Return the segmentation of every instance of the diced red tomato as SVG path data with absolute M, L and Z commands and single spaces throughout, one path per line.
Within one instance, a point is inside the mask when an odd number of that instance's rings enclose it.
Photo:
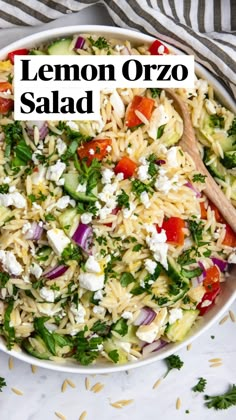
M 226 245 L 234 248 L 235 246 L 236 248 L 236 234 L 228 224 L 226 222 L 226 231 L 225 236 L 223 242 L 222 240 L 223 245 Z
M 204 202 L 200 202 L 201 215 L 201 219 L 206 220 L 207 218 L 207 211 L 205 207 L 205 203 Z
M 121 173 L 123 173 L 125 179 L 132 177 L 137 167 L 137 164 L 129 158 L 127 157 L 123 157 L 117 164 L 115 167 L 114 171 L 116 174 Z
M 167 238 L 167 242 L 176 245 L 183 245 L 184 243 L 184 234 L 183 229 L 185 226 L 184 220 L 178 217 L 171 217 L 168 219 L 163 221 L 163 223 L 161 227 L 156 227 L 159 234 L 161 231 L 161 229 L 164 229 L 166 233 Z
M 8 54 L 8 59 L 12 62 L 10 63 L 14 64 L 14 59 L 15 55 L 28 55 L 29 51 L 28 49 L 20 49 L 18 50 L 13 51 L 9 53 Z
M 0 114 L 4 114 L 8 112 L 13 109 L 14 105 L 14 101 L 11 99 L 4 98 L 0 97 Z
M 206 292 L 203 297 L 201 302 L 199 303 L 197 307 L 200 311 L 200 315 L 204 315 L 212 306 L 216 298 L 220 292 L 220 272 L 217 266 L 215 265 L 206 270 L 206 275 L 203 284 L 206 290 Z M 207 302 L 205 301 L 209 301 L 212 303 L 208 304 L 210 305 L 204 306 L 204 302 Z
M 89 167 L 94 158 L 98 159 L 100 161 L 106 156 L 108 152 L 107 147 L 112 145 L 112 140 L 110 139 L 95 139 L 91 141 L 87 143 L 86 143 L 77 149 L 77 151 L 78 155 L 81 160 L 85 158 L 86 158 L 86 163 Z
M 0 82 L 0 92 L 4 92 L 8 90 L 12 91 L 12 85 L 8 82 Z
M 220 280 L 220 272 L 217 266 L 215 265 L 206 270 L 206 275 L 203 281 L 203 284 L 207 291 L 211 291 L 212 289 L 213 284 L 218 283 Z
M 151 55 L 162 55 L 169 54 L 170 52 L 168 48 L 161 42 L 159 40 L 155 40 L 151 45 L 149 48 L 149 53 L 150 51 Z
M 154 105 L 154 100 L 152 99 L 140 96 L 135 96 L 132 101 L 127 108 L 125 122 L 128 128 L 129 127 L 134 127 L 141 124 L 142 122 L 138 117 L 135 112 L 135 111 L 139 111 L 147 120 L 150 120 Z

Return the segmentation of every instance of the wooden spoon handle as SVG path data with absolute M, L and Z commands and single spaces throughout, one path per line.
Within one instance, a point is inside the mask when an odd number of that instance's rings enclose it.
M 166 89 L 167 95 L 174 100 L 174 105 L 178 113 L 182 116 L 184 124 L 184 131 L 181 139 L 179 144 L 182 148 L 184 152 L 186 152 L 190 155 L 194 162 L 197 170 L 206 176 L 206 187 L 204 191 L 205 194 L 219 210 L 222 215 L 226 221 L 236 233 L 236 210 L 229 200 L 227 198 L 208 171 L 201 159 L 197 145 L 194 131 L 187 106 L 185 104 L 172 90 Z

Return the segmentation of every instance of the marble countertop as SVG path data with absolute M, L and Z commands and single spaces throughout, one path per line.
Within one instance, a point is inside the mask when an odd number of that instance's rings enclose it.
M 7 385 L 0 394 L 0 420 L 52 420 L 57 418 L 55 412 L 63 414 L 67 420 L 78 420 L 83 411 L 87 412 L 86 420 L 93 420 L 97 419 L 106 420 L 140 420 L 144 418 L 150 420 L 170 420 L 174 419 L 179 420 L 187 419 L 196 420 L 202 420 L 219 419 L 232 420 L 236 418 L 236 407 L 223 411 L 217 411 L 207 408 L 204 404 L 203 394 L 195 393 L 190 389 L 197 383 L 199 376 L 207 379 L 206 392 L 211 395 L 218 394 L 225 392 L 230 384 L 236 383 L 236 324 L 229 319 L 223 324 L 214 326 L 196 341 L 192 345 L 191 350 L 183 349 L 179 354 L 184 363 L 183 368 L 179 371 L 173 371 L 160 383 L 159 387 L 153 389 L 154 383 L 166 373 L 166 365 L 164 361 L 154 363 L 142 368 L 121 373 L 105 375 L 87 376 L 91 388 L 87 390 L 85 386 L 85 375 L 63 373 L 39 368 L 33 373 L 30 365 L 15 359 L 11 359 L 9 364 L 9 356 L 0 351 L 0 376 L 6 379 Z M 74 24 L 101 24 L 112 25 L 112 21 L 106 13 L 104 8 L 96 6 L 74 15 L 70 15 L 49 24 L 36 28 L 24 28 L 5 30 L 0 30 L 0 48 L 10 42 L 37 31 L 52 27 L 66 26 Z M 132 400 L 131 404 L 119 409 L 110 405 L 119 400 Z M 209 360 L 213 358 L 222 358 L 222 365 L 214 368 L 210 366 Z M 65 393 L 60 390 L 65 379 L 71 380 L 75 387 L 67 386 Z M 99 393 L 93 393 L 92 386 L 98 382 L 105 386 Z M 24 395 L 16 395 L 11 388 L 18 388 Z M 180 410 L 176 409 L 176 399 L 180 397 L 181 405 Z M 236 302 L 230 309 L 236 313 Z

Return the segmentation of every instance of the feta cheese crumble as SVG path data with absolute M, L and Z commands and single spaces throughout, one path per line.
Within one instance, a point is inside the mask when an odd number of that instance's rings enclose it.
M 56 144 L 56 148 L 59 156 L 61 156 L 66 151 L 67 147 L 66 143 L 60 138 L 58 138 Z
M 42 298 L 43 299 L 48 302 L 54 302 L 55 298 L 55 296 L 54 291 L 48 288 L 48 287 L 44 287 L 40 289 L 39 293 Z
M 104 284 L 104 274 L 98 274 L 100 275 L 93 273 L 85 273 L 81 272 L 78 278 L 79 279 L 80 287 L 92 291 L 96 291 L 103 288 Z
M 85 270 L 90 272 L 93 273 L 100 273 L 101 271 L 101 267 L 98 261 L 92 256 L 93 255 L 89 256 L 85 264 Z
M 56 206 L 58 209 L 64 209 L 68 207 L 68 205 L 72 205 L 70 206 L 75 207 L 76 203 L 75 200 L 71 199 L 70 196 L 64 196 L 62 197 L 57 201 Z
M 54 228 L 55 229 L 48 230 L 47 233 L 48 241 L 53 250 L 57 255 L 61 255 L 63 251 L 70 243 L 70 239 L 65 235 L 64 231 L 60 229 Z
M 145 225 L 145 227 L 148 233 L 150 233 L 151 234 L 146 237 L 146 242 L 149 248 L 153 253 L 153 256 L 156 261 L 161 263 L 165 269 L 168 269 L 167 254 L 168 248 L 168 244 L 166 244 L 167 237 L 165 231 L 162 229 L 160 233 L 157 232 L 155 226 L 153 225 Z
M 92 213 L 83 213 L 81 216 L 81 221 L 83 224 L 87 224 L 91 223 L 93 215 Z
M 151 204 L 150 201 L 148 193 L 145 191 L 143 191 L 140 195 L 140 201 L 141 201 L 145 208 L 149 208 Z
M 70 306 L 70 310 L 73 315 L 74 315 L 75 321 L 77 324 L 84 323 L 85 321 L 86 310 L 85 309 L 83 305 L 79 303 L 77 305 L 74 303 L 73 302 Z
M 145 268 L 148 272 L 149 273 L 152 275 L 153 275 L 157 266 L 157 263 L 154 261 L 150 259 L 146 259 L 144 263 Z
M 56 164 L 48 167 L 48 169 L 46 175 L 46 179 L 48 180 L 57 182 L 58 181 L 65 170 L 67 165 L 59 160 L 58 160 Z
M 182 309 L 178 308 L 174 308 L 169 311 L 169 321 L 168 321 L 170 325 L 172 324 L 183 317 L 183 313 Z
M 0 195 L 0 205 L 6 207 L 15 206 L 13 207 L 20 208 L 25 208 L 27 203 L 26 204 L 26 199 L 18 192 L 11 192 L 13 193 L 1 194 Z
M 38 279 L 40 278 L 43 272 L 42 268 L 36 263 L 33 263 L 30 267 L 30 273 L 36 277 Z
M 16 259 L 16 258 L 12 252 L 8 251 L 0 250 L 0 260 L 3 266 L 4 270 L 8 272 L 9 274 L 17 276 L 21 274 L 23 271 L 23 269 L 21 265 Z

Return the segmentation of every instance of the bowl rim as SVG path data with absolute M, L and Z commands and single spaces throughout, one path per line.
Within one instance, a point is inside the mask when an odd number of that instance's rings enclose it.
M 212 316 L 200 326 L 197 330 L 184 340 L 177 344 L 172 345 L 169 349 L 163 349 L 157 354 L 152 354 L 149 358 L 141 359 L 121 365 L 107 365 L 101 366 L 97 365 L 83 366 L 79 365 L 69 366 L 63 363 L 54 361 L 46 361 L 35 358 L 21 350 L 20 351 L 14 350 L 9 351 L 0 336 L 0 350 L 25 362 L 44 368 L 57 371 L 84 374 L 94 374 L 113 373 L 133 369 L 147 365 L 163 359 L 178 351 L 206 332 L 224 313 L 230 306 L 236 298 L 236 284 L 235 290 L 231 290 L 231 295 L 221 307 L 216 314 Z M 40 42 L 63 36 L 72 35 L 76 33 L 91 33 L 100 35 L 115 36 L 119 35 L 124 39 L 132 39 L 132 41 L 140 41 L 149 44 L 155 39 L 155 37 L 129 29 L 110 26 L 98 25 L 74 25 L 57 28 L 49 29 L 32 34 L 13 42 L 0 50 L 0 60 L 4 58 L 12 50 L 22 47 L 28 47 L 36 45 Z M 195 69 L 198 76 L 205 78 L 210 82 L 216 92 L 219 99 L 222 103 L 234 112 L 236 112 L 236 105 L 233 99 L 216 77 L 200 64 L 195 62 Z M 183 55 L 184 53 L 171 45 L 165 42 L 173 52 Z

